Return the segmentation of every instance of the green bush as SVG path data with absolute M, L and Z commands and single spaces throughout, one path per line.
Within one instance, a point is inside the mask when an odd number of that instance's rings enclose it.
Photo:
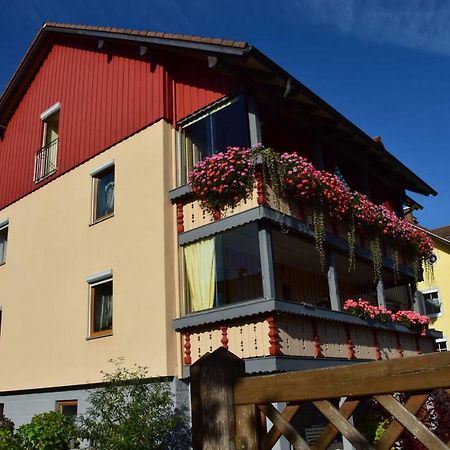
M 0 428 L 0 450 L 21 450 L 21 449 L 18 444 L 17 440 L 14 434 L 12 429 L 6 428 Z
M 66 416 L 58 412 L 45 412 L 34 416 L 29 424 L 24 424 L 17 429 L 16 438 L 21 449 L 28 450 L 68 450 L 70 439 L 75 437 L 77 433 L 72 417 Z
M 117 366 L 113 374 L 104 374 L 105 387 L 93 390 L 89 396 L 90 406 L 85 414 L 79 418 L 80 437 L 89 440 L 93 449 L 110 450 L 165 450 L 174 449 L 179 450 L 190 448 L 190 434 L 185 414 L 175 409 L 169 385 L 163 381 L 151 382 L 146 376 L 146 368 L 136 366 L 132 369 L 127 369 L 121 366 L 122 360 L 112 362 Z

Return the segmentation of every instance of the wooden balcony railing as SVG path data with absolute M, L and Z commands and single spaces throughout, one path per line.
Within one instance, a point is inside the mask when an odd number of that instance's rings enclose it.
M 198 313 L 175 320 L 175 327 L 184 337 L 184 365 L 190 365 L 207 353 L 223 347 L 244 359 L 274 356 L 320 359 L 358 360 L 362 361 L 399 358 L 434 352 L 434 340 L 438 333 L 430 330 L 425 337 L 401 325 L 384 325 L 375 321 L 371 323 L 352 315 L 299 304 L 289 304 L 285 302 L 274 302 L 276 311 L 270 311 L 269 300 L 251 303 L 254 310 L 268 310 L 264 313 L 254 313 L 249 316 L 217 321 L 206 316 L 221 313 L 215 312 Z M 235 316 L 239 316 L 246 306 L 237 304 L 234 308 Z
M 301 223 L 306 224 L 311 211 L 295 198 L 288 196 L 278 198 L 269 185 L 264 188 L 262 179 L 257 179 L 251 195 L 248 199 L 241 200 L 235 208 L 218 213 L 215 217 L 207 212 L 200 206 L 200 202 L 192 197 L 189 185 L 171 191 L 170 196 L 171 201 L 177 205 L 177 229 L 178 233 L 188 232 L 224 219 L 230 218 L 263 205 L 280 214 L 279 219 L 286 217 L 292 218 Z M 348 237 L 348 227 L 345 223 L 325 220 L 325 230 L 328 234 L 346 242 Z M 362 232 L 357 232 L 355 236 L 355 247 L 363 250 L 368 256 L 368 239 Z M 392 267 L 393 250 L 382 241 L 382 256 L 391 260 Z M 399 253 L 399 264 L 405 267 L 410 267 L 411 263 L 403 252 Z M 312 225 L 308 230 L 312 234 Z

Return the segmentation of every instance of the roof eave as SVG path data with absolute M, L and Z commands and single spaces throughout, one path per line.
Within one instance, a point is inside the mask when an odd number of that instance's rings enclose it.
M 275 71 L 281 74 L 286 80 L 291 79 L 297 89 L 312 101 L 317 104 L 325 111 L 334 117 L 346 127 L 352 131 L 364 141 L 369 146 L 376 149 L 380 156 L 383 156 L 398 168 L 412 183 L 417 185 L 417 189 L 407 189 L 424 195 L 437 195 L 437 192 L 429 185 L 402 163 L 393 155 L 385 149 L 381 149 L 376 141 L 330 105 L 302 83 L 296 79 L 280 66 L 256 48 L 251 45 L 246 52 L 258 59 Z

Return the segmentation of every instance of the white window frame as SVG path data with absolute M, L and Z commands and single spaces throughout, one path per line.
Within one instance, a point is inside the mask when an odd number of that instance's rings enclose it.
M 53 153 L 52 157 L 52 161 L 47 162 L 47 154 L 39 162 L 38 154 L 40 154 L 40 151 L 36 153 L 35 157 L 34 174 L 34 182 L 38 183 L 55 173 L 57 169 L 57 161 L 58 151 L 59 137 L 57 137 L 58 141 L 54 145 Z M 50 117 L 55 114 L 60 112 L 61 107 L 61 103 L 57 102 L 48 108 L 40 114 L 40 118 L 43 123 L 42 132 L 42 139 L 41 152 L 47 145 L 47 122 Z M 48 170 L 47 164 L 51 164 L 54 168 L 52 170 Z M 47 148 L 46 152 L 50 150 Z M 59 136 L 59 129 L 58 131 L 58 136 Z M 42 160 L 44 160 L 44 166 Z
M 423 306 L 425 315 L 431 318 L 437 318 L 442 316 L 443 314 L 443 303 L 442 301 L 440 292 L 438 288 L 430 288 L 432 289 L 423 290 L 421 291 L 422 297 Z M 440 306 L 440 312 L 436 314 L 427 314 L 425 305 L 426 301 L 424 297 L 425 294 L 435 293 L 434 292 L 438 293 L 439 302 Z
M 177 125 L 178 129 L 176 143 L 176 185 L 179 187 L 188 184 L 188 174 L 183 172 L 188 170 L 188 156 L 186 152 L 184 141 L 185 138 L 184 133 L 184 129 L 197 122 L 237 102 L 244 95 L 247 102 L 248 98 L 245 94 L 240 94 L 232 97 L 227 96 L 218 100 L 191 114 L 178 121 Z M 250 125 L 248 115 L 247 116 L 247 123 L 250 130 Z M 182 180 L 186 178 L 185 182 Z
M 6 264 L 6 258 L 8 242 L 8 238 L 7 238 L 4 243 L 2 252 L 0 255 L 0 266 Z M 2 219 L 4 220 L 0 220 L 0 232 L 6 229 L 8 234 L 9 228 L 9 219 Z
M 92 312 L 93 308 L 92 301 L 93 301 L 92 296 L 93 288 L 99 285 L 111 282 L 113 282 L 113 273 L 112 269 L 103 271 L 95 273 L 90 275 L 86 277 L 86 281 L 88 284 L 89 293 L 88 291 L 88 319 L 87 340 L 94 339 L 110 336 L 112 336 L 113 332 L 113 327 L 109 330 L 105 330 L 105 332 L 93 333 L 93 316 Z M 112 308 L 114 312 L 114 307 L 112 304 Z M 114 302 L 114 294 L 113 296 L 113 304 Z M 112 323 L 114 324 L 114 319 Z
M 116 195 L 115 186 L 116 182 L 115 159 L 109 160 L 101 164 L 90 171 L 91 180 L 91 209 L 90 224 L 92 225 L 114 216 L 115 211 Z M 109 172 L 107 171 L 114 170 L 114 210 L 110 213 L 98 218 L 96 217 L 97 197 L 97 184 L 98 180 L 104 172 Z
M 442 338 L 438 338 L 435 340 L 437 349 L 438 352 L 447 351 L 449 351 L 448 344 L 448 340 L 445 336 Z M 446 345 L 446 350 L 440 350 L 438 346 L 439 343 L 443 343 L 444 341 Z

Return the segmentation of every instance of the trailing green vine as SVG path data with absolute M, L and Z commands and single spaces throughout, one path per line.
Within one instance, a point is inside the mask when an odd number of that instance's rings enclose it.
M 318 253 L 321 267 L 323 272 L 325 268 L 325 251 L 324 247 L 325 237 L 325 224 L 324 213 L 322 205 L 318 204 L 313 207 L 312 214 L 312 218 L 313 226 L 315 241 L 315 246 Z
M 400 278 L 399 264 L 400 260 L 400 253 L 396 243 L 392 243 L 392 255 L 393 267 L 394 283 L 397 284 Z
M 288 196 L 312 211 L 309 220 L 313 227 L 316 247 L 319 254 L 321 266 L 325 268 L 325 215 L 328 220 L 348 223 L 349 270 L 355 269 L 355 234 L 357 229 L 372 237 L 369 246 L 373 262 L 375 281 L 381 278 L 382 263 L 381 242 L 394 243 L 393 266 L 395 282 L 399 281 L 399 248 L 412 255 L 413 267 L 417 280 L 420 273 L 420 262 L 424 263 L 425 277 L 433 277 L 430 259 L 432 257 L 433 243 L 427 234 L 418 228 L 402 219 L 386 206 L 372 203 L 366 195 L 350 190 L 339 171 L 338 175 L 322 170 L 318 170 L 305 158 L 295 153 L 278 154 L 275 150 L 258 145 L 252 149 L 230 147 L 225 151 L 206 158 L 194 166 L 190 178 L 193 193 L 204 209 L 215 216 L 221 211 L 234 207 L 253 194 L 256 177 L 258 193 L 258 203 L 263 205 L 270 194 L 273 207 L 282 215 L 283 200 Z M 267 192 L 267 186 L 271 186 L 271 191 Z
M 382 256 L 380 240 L 377 235 L 370 240 L 369 245 L 369 249 L 371 253 L 372 260 L 374 273 L 374 280 L 377 281 L 381 279 L 382 271 Z
M 356 232 L 354 218 L 352 214 L 351 220 L 348 226 L 347 238 L 348 242 L 349 250 L 349 265 L 348 270 L 349 272 L 356 269 L 355 248 L 355 238 Z
M 252 154 L 254 158 L 261 157 L 263 184 L 265 191 L 265 196 L 270 197 L 267 188 L 268 184 L 272 189 L 275 198 L 272 199 L 276 210 L 280 211 L 282 205 L 281 200 L 285 195 L 285 185 L 286 165 L 281 163 L 280 156 L 275 150 L 258 145 L 252 148 Z

